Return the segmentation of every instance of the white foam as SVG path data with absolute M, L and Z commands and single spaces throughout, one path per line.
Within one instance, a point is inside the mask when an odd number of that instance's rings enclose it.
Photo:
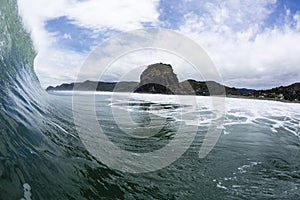
M 297 136 L 299 136 L 300 112 L 300 104 L 294 103 L 286 103 L 273 101 L 259 100 L 238 99 L 230 98 L 226 98 L 226 104 L 227 110 L 226 112 L 229 117 L 225 117 L 225 127 L 228 126 L 243 124 L 255 124 L 259 123 L 264 126 L 270 128 L 270 132 L 271 131 L 277 134 L 279 129 L 284 129 L 284 130 Z M 258 120 L 265 120 L 262 122 Z
M 232 185 L 233 188 L 240 188 L 242 186 L 238 185 Z
M 221 182 L 219 182 L 218 184 L 217 182 L 217 187 L 223 189 L 227 190 L 227 187 L 223 186 Z
M 31 200 L 31 194 L 30 190 L 31 192 L 31 187 L 28 183 L 24 183 L 23 186 L 24 194 L 23 198 L 20 199 L 23 200 Z
M 110 106 L 130 112 L 148 112 L 163 118 L 172 117 L 175 121 L 184 122 L 188 125 L 203 126 L 209 126 L 219 118 L 217 108 L 212 104 L 212 100 L 220 97 L 187 96 L 166 95 L 158 94 L 121 93 L 103 92 L 76 92 L 80 94 L 89 94 L 104 95 L 111 94 L 112 97 Z M 247 125 L 251 124 L 263 126 L 270 129 L 270 132 L 275 133 L 280 133 L 282 130 L 300 137 L 300 104 L 294 103 L 286 103 L 273 101 L 249 99 L 229 98 L 225 98 L 225 112 L 223 125 L 220 125 L 218 128 L 223 130 L 223 134 L 231 134 L 226 129 L 231 126 L 240 125 Z M 158 109 L 161 104 L 179 105 L 180 106 L 173 109 Z M 138 110 L 139 103 L 151 103 L 148 110 Z M 135 105 L 129 104 L 125 97 L 130 97 L 130 103 L 137 103 L 137 108 L 134 108 Z
M 240 167 L 238 167 L 239 174 L 240 172 L 242 174 L 247 172 L 247 168 L 248 169 L 257 165 L 260 165 L 262 163 L 260 162 L 256 162 L 252 161 L 252 162 L 249 163 L 251 164 L 244 165 Z

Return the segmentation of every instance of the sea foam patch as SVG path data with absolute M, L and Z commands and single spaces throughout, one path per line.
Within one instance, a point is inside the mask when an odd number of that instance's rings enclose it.
M 226 107 L 227 107 L 225 120 L 224 122 L 224 126 L 227 127 L 235 125 L 244 125 L 251 124 L 263 126 L 270 129 L 271 132 L 276 133 L 280 133 L 280 130 L 284 130 L 299 137 L 300 111 L 300 104 L 294 103 L 286 103 L 273 101 L 261 100 L 246 99 L 226 98 Z
M 31 187 L 28 183 L 24 183 L 23 186 L 24 194 L 23 198 L 20 199 L 23 200 L 31 200 L 31 194 L 30 190 L 31 192 Z

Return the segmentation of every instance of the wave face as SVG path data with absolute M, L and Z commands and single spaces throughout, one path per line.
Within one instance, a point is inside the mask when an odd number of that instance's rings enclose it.
M 24 30 L 18 13 L 17 2 L 14 0 L 1 0 L 0 13 L 0 106 L 0 199 L 20 199 L 23 197 L 29 200 L 31 196 L 35 199 L 63 199 L 80 197 L 80 191 L 76 185 L 84 175 L 76 175 L 79 171 L 81 164 L 80 155 L 84 160 L 90 159 L 82 163 L 87 164 L 91 160 L 77 137 L 73 135 L 75 130 L 72 125 L 70 108 L 62 104 L 58 105 L 55 99 L 48 95 L 41 87 L 33 68 L 33 62 L 36 54 L 29 34 Z M 91 168 L 93 164 L 87 165 Z
M 1 0 L 0 13 L 0 115 L 0 199 L 149 199 L 300 199 L 300 142 L 299 137 L 300 105 L 266 101 L 234 99 L 226 99 L 227 110 L 223 126 L 218 127 L 223 133 L 213 150 L 205 159 L 199 159 L 198 153 L 210 123 L 216 120 L 214 110 L 208 103 L 209 97 L 197 97 L 200 110 L 187 113 L 189 120 L 183 121 L 189 126 L 196 126 L 198 131 L 190 148 L 177 160 L 169 166 L 154 172 L 138 174 L 125 173 L 112 169 L 95 159 L 85 148 L 76 132 L 72 110 L 72 94 L 67 92 L 56 93 L 52 95 L 45 92 L 41 87 L 33 69 L 33 60 L 36 55 L 29 35 L 24 31 L 18 15 L 16 0 Z M 157 95 L 136 94 L 130 102 L 118 102 L 115 106 L 111 104 L 112 93 L 99 93 L 94 96 L 98 106 L 96 110 L 98 119 L 110 140 L 122 149 L 135 152 L 147 152 L 159 149 L 168 144 L 176 131 L 178 123 L 182 122 L 180 111 L 188 106 Z M 140 125 L 149 124 L 149 115 L 155 115 L 157 119 L 163 118 L 165 123 L 162 132 L 146 141 L 142 139 L 129 137 L 121 133 L 114 121 L 111 109 L 113 107 L 126 110 Z M 84 105 L 84 97 L 90 94 L 80 94 Z M 196 115 L 200 117 L 201 121 L 195 121 Z

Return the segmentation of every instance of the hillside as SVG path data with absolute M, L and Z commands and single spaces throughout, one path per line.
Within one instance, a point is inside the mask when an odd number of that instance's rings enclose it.
M 102 91 L 129 92 L 144 93 L 165 94 L 196 95 L 207 96 L 211 95 L 208 88 L 219 89 L 217 93 L 219 95 L 224 95 L 238 97 L 244 97 L 266 99 L 272 99 L 277 100 L 299 102 L 300 100 L 300 83 L 295 83 L 288 86 L 282 86 L 266 90 L 258 90 L 242 88 L 229 87 L 213 81 L 197 81 L 191 79 L 179 82 L 177 76 L 174 72 L 172 66 L 168 64 L 158 63 L 148 66 L 142 73 L 140 77 L 140 82 L 106 82 L 88 81 L 73 83 L 65 83 L 55 87 L 50 86 L 45 90 L 50 91 L 68 91 L 72 90 L 87 91 Z
M 288 86 L 282 86 L 266 90 L 257 90 L 247 95 L 251 97 L 262 98 L 269 98 L 281 100 L 296 101 L 300 101 L 300 83 L 298 82 L 299 83 L 295 83 Z

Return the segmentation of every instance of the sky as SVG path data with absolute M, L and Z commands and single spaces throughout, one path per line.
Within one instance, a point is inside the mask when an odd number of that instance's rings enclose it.
M 80 69 L 90 53 L 99 45 L 110 38 L 125 32 L 143 28 L 161 28 L 173 30 L 193 40 L 205 50 L 217 68 L 223 80 L 223 84 L 230 86 L 263 89 L 283 85 L 288 85 L 295 82 L 300 82 L 300 0 L 207 0 L 109 0 L 18 0 L 19 13 L 22 19 L 25 28 L 31 35 L 37 55 L 34 62 L 34 67 L 41 84 L 45 88 L 50 85 L 57 85 L 66 82 L 74 82 Z M 142 51 L 134 55 L 130 55 L 117 62 L 121 64 L 109 70 L 103 81 L 118 81 L 120 76 L 131 71 L 132 59 L 140 59 L 137 63 L 146 66 L 154 62 L 167 62 L 172 64 L 175 72 L 180 77 L 197 79 L 188 66 L 178 58 L 159 52 Z M 138 80 L 138 74 L 133 80 Z

